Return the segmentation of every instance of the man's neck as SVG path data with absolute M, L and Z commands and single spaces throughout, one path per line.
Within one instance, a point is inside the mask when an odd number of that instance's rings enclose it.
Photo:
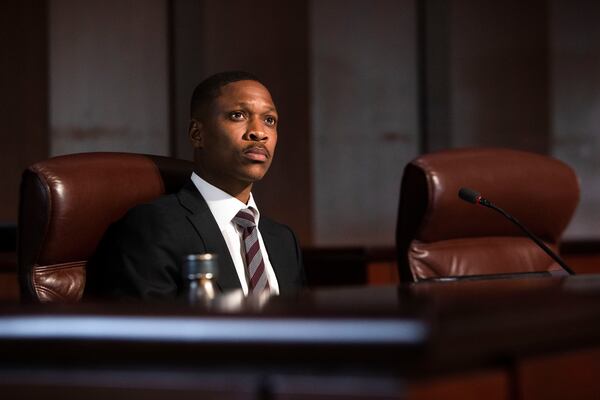
M 205 174 L 198 170 L 195 170 L 195 173 L 200 177 L 207 182 L 232 196 L 236 198 L 245 204 L 247 204 L 249 200 L 253 184 L 249 183 L 234 181 L 236 182 L 227 181 L 223 179 L 216 179 Z

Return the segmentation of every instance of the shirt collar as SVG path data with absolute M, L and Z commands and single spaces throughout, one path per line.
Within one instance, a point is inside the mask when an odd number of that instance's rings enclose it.
M 191 178 L 194 184 L 207 203 L 220 229 L 222 230 L 233 222 L 232 220 L 240 210 L 247 208 L 251 208 L 255 216 L 256 225 L 259 223 L 260 213 L 251 192 L 248 203 L 246 204 L 215 186 L 206 181 L 193 172 Z

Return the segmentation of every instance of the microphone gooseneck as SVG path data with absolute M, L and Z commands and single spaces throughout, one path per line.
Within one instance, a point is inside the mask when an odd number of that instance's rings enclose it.
M 530 231 L 520 222 L 514 217 L 482 196 L 480 193 L 468 188 L 459 188 L 458 195 L 460 199 L 473 204 L 478 204 L 492 209 L 498 212 L 518 227 L 546 253 L 555 261 L 567 272 L 571 275 L 575 275 L 575 272 L 567 265 L 565 261 L 549 248 L 543 241 Z

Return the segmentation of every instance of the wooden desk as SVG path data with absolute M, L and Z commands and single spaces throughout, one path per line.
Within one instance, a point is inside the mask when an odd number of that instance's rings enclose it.
M 0 388 L 9 394 L 65 398 L 143 398 L 184 397 L 308 399 L 354 396 L 358 398 L 446 398 L 574 398 L 600 395 L 600 296 L 600 275 L 420 284 L 395 287 L 352 287 L 312 291 L 291 298 L 277 297 L 262 305 L 230 294 L 207 307 L 190 308 L 182 304 L 87 304 L 40 306 L 0 306 Z

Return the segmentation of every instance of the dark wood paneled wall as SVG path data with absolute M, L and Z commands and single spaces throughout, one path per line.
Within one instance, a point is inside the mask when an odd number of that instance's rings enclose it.
M 552 154 L 565 161 L 575 169 L 581 182 L 581 201 L 569 230 L 570 236 L 579 239 L 600 238 L 600 159 L 599 154 L 600 146 L 600 2 L 596 1 L 574 0 L 570 1 L 552 0 L 550 4 L 551 48 L 550 66 L 551 74 L 551 122 Z
M 395 235 L 395 217 L 398 207 L 400 182 L 403 166 L 418 155 L 419 140 L 417 122 L 416 49 L 415 6 L 412 0 L 378 0 L 367 7 L 365 2 L 339 0 L 315 1 L 311 2 L 311 32 L 312 140 L 311 154 L 313 165 L 313 228 L 316 246 L 329 246 L 392 245 Z
M 450 92 L 452 85 L 450 74 L 451 25 L 449 8 L 451 2 L 444 0 L 416 1 L 416 15 L 417 29 L 416 36 L 417 46 L 416 50 L 417 56 L 418 101 L 419 149 L 421 153 L 429 152 L 450 147 L 452 142 L 451 122 L 452 112 Z
M 545 153 L 550 152 L 550 92 L 548 40 L 548 5 L 546 0 L 527 1 L 511 0 L 500 2 L 483 2 L 475 0 L 454 0 L 442 6 L 439 1 L 430 1 L 429 18 L 433 18 L 428 27 L 431 38 L 439 37 L 440 26 L 447 28 L 448 37 L 431 45 L 426 49 L 439 57 L 431 57 L 431 62 L 438 60 L 447 65 L 440 72 L 435 65 L 426 65 L 431 75 L 428 101 L 433 110 L 442 110 L 429 116 L 428 123 L 439 128 L 431 131 L 430 141 L 435 147 L 423 150 L 428 151 L 443 147 L 494 146 L 515 148 Z M 444 89 L 441 96 L 435 96 L 437 88 Z M 439 122 L 446 122 L 446 130 L 439 126 Z
M 493 146 L 516 148 L 548 154 L 551 148 L 550 111 L 549 40 L 548 2 L 544 0 L 527 1 L 509 0 L 501 2 L 482 2 L 475 0 L 425 0 L 418 3 L 419 41 L 420 120 L 422 151 L 428 152 L 450 147 Z
M 190 113 L 190 101 L 195 86 L 207 75 L 203 62 L 207 59 L 204 55 L 202 46 L 204 34 L 204 24 L 199 23 L 204 13 L 204 0 L 169 0 L 169 30 L 171 54 L 170 60 L 171 102 L 171 129 L 173 148 L 173 155 L 178 158 L 193 160 L 193 153 L 188 136 L 188 132 Z
M 428 113 L 418 121 L 427 125 L 418 138 L 422 151 L 459 146 L 507 146 L 555 154 L 576 167 L 584 185 L 582 208 L 578 216 L 577 238 L 597 237 L 597 176 L 597 96 L 597 31 L 594 16 L 598 14 L 597 4 L 583 0 L 564 2 L 546 0 L 491 2 L 473 0 L 389 2 L 400 9 L 389 13 L 394 24 L 415 30 L 414 42 L 426 58 L 417 69 L 426 78 L 411 101 L 408 86 L 393 86 L 399 78 L 417 81 L 416 53 L 387 47 L 383 58 L 375 60 L 378 41 L 373 35 L 383 27 L 360 26 L 365 33 L 356 40 L 347 35 L 315 37 L 316 12 L 330 3 L 303 0 L 280 3 L 274 0 L 245 1 L 176 0 L 92 2 L 71 7 L 69 0 L 10 1 L 0 4 L 2 59 L 0 65 L 1 103 L 0 222 L 16 222 L 19 177 L 24 167 L 49 155 L 54 136 L 49 131 L 51 100 L 49 60 L 65 52 L 64 42 L 50 38 L 49 20 L 53 10 L 80 11 L 68 19 L 91 18 L 93 23 L 74 22 L 88 32 L 95 25 L 92 39 L 75 30 L 60 37 L 87 40 L 94 64 L 101 54 L 117 54 L 110 67 L 121 84 L 115 84 L 104 67 L 87 74 L 110 83 L 103 86 L 94 81 L 89 92 L 83 89 L 88 78 L 78 80 L 78 97 L 107 105 L 113 97 L 123 103 L 113 112 L 125 121 L 124 128 L 151 126 L 157 130 L 142 129 L 147 137 L 165 129 L 157 145 L 152 151 L 191 159 L 187 136 L 188 103 L 193 86 L 209 74 L 224 69 L 248 69 L 267 80 L 282 116 L 277 156 L 270 172 L 254 191 L 264 213 L 291 225 L 306 245 L 328 243 L 363 244 L 386 245 L 391 241 L 376 238 L 381 224 L 368 219 L 359 227 L 362 237 L 340 227 L 349 217 L 344 214 L 324 223 L 331 234 L 325 242 L 317 222 L 334 206 L 327 198 L 317 205 L 320 191 L 340 192 L 314 178 L 332 170 L 330 181 L 373 181 L 394 187 L 407 155 L 401 153 L 395 166 L 373 174 L 368 168 L 359 168 L 364 177 L 335 165 L 335 158 L 324 157 L 327 168 L 316 174 L 321 164 L 315 163 L 315 120 L 332 121 L 317 105 L 341 95 L 318 84 L 325 95 L 316 92 L 317 42 L 325 54 L 344 53 L 359 65 L 387 65 L 378 78 L 392 94 L 402 90 L 403 102 L 390 106 L 405 123 L 413 110 L 426 106 Z M 91 141 L 77 151 L 91 151 L 109 148 L 133 151 L 142 144 L 135 132 L 125 141 L 113 123 L 100 147 Z M 378 133 L 385 142 L 360 161 L 378 163 L 393 141 L 403 140 L 410 130 L 392 128 Z M 346 140 L 345 147 L 332 149 L 340 160 L 344 154 L 364 154 L 360 140 Z M 355 35 L 358 31 L 341 12 L 331 6 L 331 26 L 346 26 Z M 369 213 L 394 222 L 397 208 L 370 207 Z M 351 126 L 365 116 L 348 107 L 339 108 Z M 352 187 L 361 193 L 351 200 L 358 203 L 367 195 L 379 196 L 370 185 Z M 373 2 L 362 0 L 349 3 L 360 17 L 362 7 L 374 13 Z M 75 60 L 65 64 L 64 59 L 58 65 L 72 67 L 75 74 L 84 65 Z M 132 97 L 128 91 L 132 84 L 147 95 Z M 63 102 L 68 94 L 70 71 L 64 71 L 65 80 Z M 388 65 L 391 52 L 401 61 L 398 68 Z M 342 72 L 331 81 L 347 89 Z M 80 114 L 64 118 L 96 121 L 74 108 Z M 139 110 L 130 115 L 122 110 L 132 103 Z M 416 38 L 417 20 L 426 40 Z M 158 123 L 138 123 L 159 114 Z M 115 40 L 121 28 L 127 40 Z M 89 12 L 92 3 L 103 12 Z M 352 83 L 365 77 L 358 72 Z M 56 50 L 49 55 L 49 42 Z M 331 138 L 331 128 L 322 135 Z M 154 90 L 144 82 L 155 82 Z M 390 35 L 406 35 L 392 30 Z M 384 109 L 375 103 L 376 112 Z
M 16 223 L 17 218 L 18 190 L 21 173 L 26 166 L 47 156 L 49 139 L 48 135 L 47 24 L 47 3 L 42 0 L 27 0 L 23 1 L 4 1 L 0 3 L 0 95 L 0 222 Z
M 49 4 L 49 53 L 51 154 L 56 155 L 92 151 L 118 151 L 169 155 L 170 151 L 168 79 L 167 0 L 51 0 Z

